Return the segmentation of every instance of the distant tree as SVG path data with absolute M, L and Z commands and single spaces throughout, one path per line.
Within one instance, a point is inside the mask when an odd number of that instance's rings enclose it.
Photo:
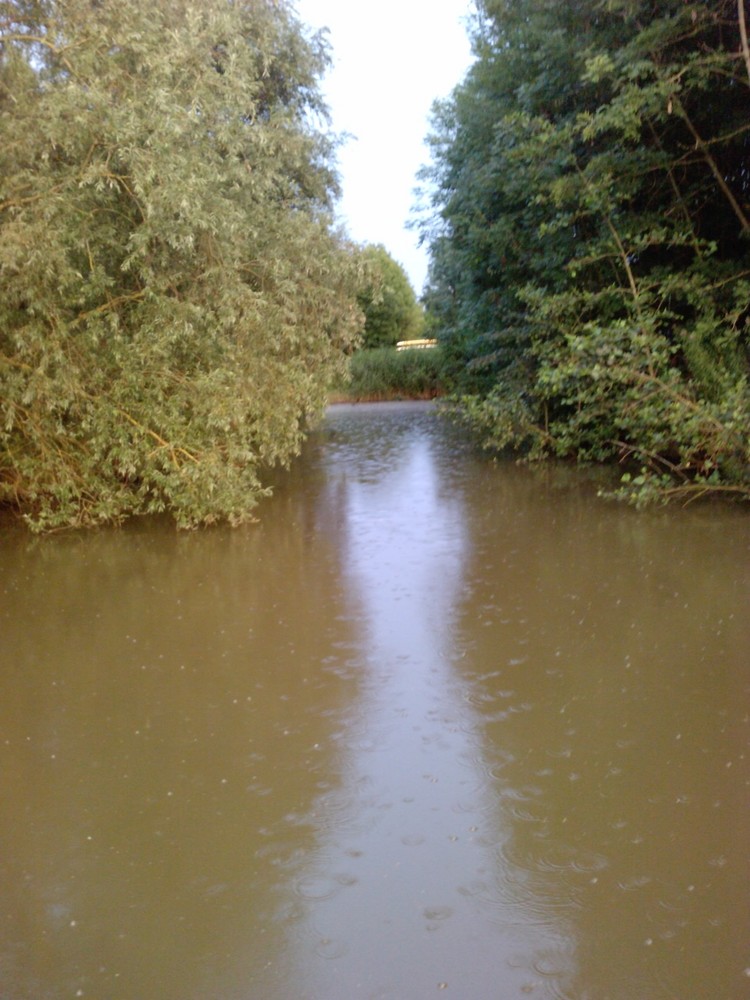
M 169 511 L 180 524 L 246 520 L 263 491 L 262 470 L 295 454 L 308 421 L 325 406 L 326 391 L 362 323 L 356 301 L 359 267 L 356 251 L 332 234 L 329 210 L 335 182 L 318 81 L 328 59 L 323 38 L 306 33 L 288 0 L 256 0 L 237 4 L 219 0 L 0 1 L 0 501 L 17 506 L 37 528 L 116 521 L 130 514 Z
M 383 245 L 367 245 L 362 251 L 362 261 L 364 265 L 364 280 L 357 297 L 365 317 L 364 336 L 364 346 L 369 348 L 394 345 L 400 340 L 413 339 L 420 336 L 423 322 L 422 309 L 418 303 L 413 289 L 403 268 L 387 251 Z

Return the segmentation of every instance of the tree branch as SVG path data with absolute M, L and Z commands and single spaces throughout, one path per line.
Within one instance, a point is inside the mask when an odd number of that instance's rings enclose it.
M 710 168 L 722 192 L 730 204 L 741 225 L 743 231 L 750 232 L 750 223 L 726 182 L 716 162 L 707 145 L 697 131 L 679 98 L 675 94 L 673 101 L 694 139 L 696 148 L 700 151 Z
M 197 464 L 200 460 L 198 456 L 186 448 L 173 444 L 163 438 L 155 431 L 141 423 L 121 407 L 115 406 L 114 409 L 119 413 L 132 425 L 137 429 L 146 435 L 151 437 L 159 444 L 160 448 L 164 448 L 168 449 L 174 465 L 179 469 L 179 463 L 177 459 L 177 454 L 181 454 L 191 461 Z
M 745 13 L 745 0 L 738 0 L 738 14 L 740 34 L 743 54 L 747 69 L 750 80 L 750 46 L 748 43 L 748 37 Z

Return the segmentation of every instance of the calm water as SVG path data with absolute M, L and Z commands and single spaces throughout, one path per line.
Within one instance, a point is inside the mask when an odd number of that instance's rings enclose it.
M 745 1000 L 750 994 L 748 686 L 750 682 L 750 517 L 738 509 L 708 507 L 640 513 L 597 499 L 591 477 L 567 470 L 531 470 L 478 458 L 426 405 L 337 406 L 253 527 L 179 535 L 164 523 L 36 540 L 8 528 L 0 544 L 0 991 L 1 1000 L 355 1000 L 359 998 L 485 1000 Z

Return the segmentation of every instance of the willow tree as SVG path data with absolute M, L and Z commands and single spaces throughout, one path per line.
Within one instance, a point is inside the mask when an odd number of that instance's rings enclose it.
M 457 364 L 456 381 L 468 412 L 493 446 L 527 447 L 532 453 L 623 460 L 634 465 L 623 486 L 637 498 L 687 496 L 718 490 L 750 497 L 750 172 L 750 73 L 744 0 L 483 0 L 479 0 L 475 34 L 476 63 L 466 81 L 437 113 L 432 170 L 434 216 L 429 225 L 434 252 L 429 295 Z
M 170 511 L 180 525 L 247 519 L 263 491 L 263 468 L 289 459 L 298 448 L 307 423 L 324 405 L 326 388 L 340 368 L 362 321 L 356 303 L 356 253 L 331 228 L 329 209 L 335 190 L 333 146 L 317 84 L 328 59 L 324 38 L 308 33 L 285 0 L 158 0 L 1 0 L 0 5 L 0 501 L 18 507 L 36 528 L 107 522 L 140 513 Z

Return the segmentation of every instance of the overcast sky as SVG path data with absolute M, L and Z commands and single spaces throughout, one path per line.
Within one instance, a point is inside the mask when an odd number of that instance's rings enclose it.
M 417 233 L 405 229 L 413 204 L 417 170 L 429 157 L 424 143 L 432 101 L 447 96 L 464 75 L 471 59 L 464 21 L 471 10 L 471 0 L 379 0 L 365 3 L 354 0 L 295 0 L 300 19 L 315 28 L 328 26 L 333 50 L 333 67 L 322 84 L 333 116 L 333 129 L 353 136 L 338 153 L 343 192 L 339 211 L 351 237 L 359 242 L 382 243 L 405 268 L 418 295 L 422 291 L 427 269 L 426 252 L 417 247 Z

